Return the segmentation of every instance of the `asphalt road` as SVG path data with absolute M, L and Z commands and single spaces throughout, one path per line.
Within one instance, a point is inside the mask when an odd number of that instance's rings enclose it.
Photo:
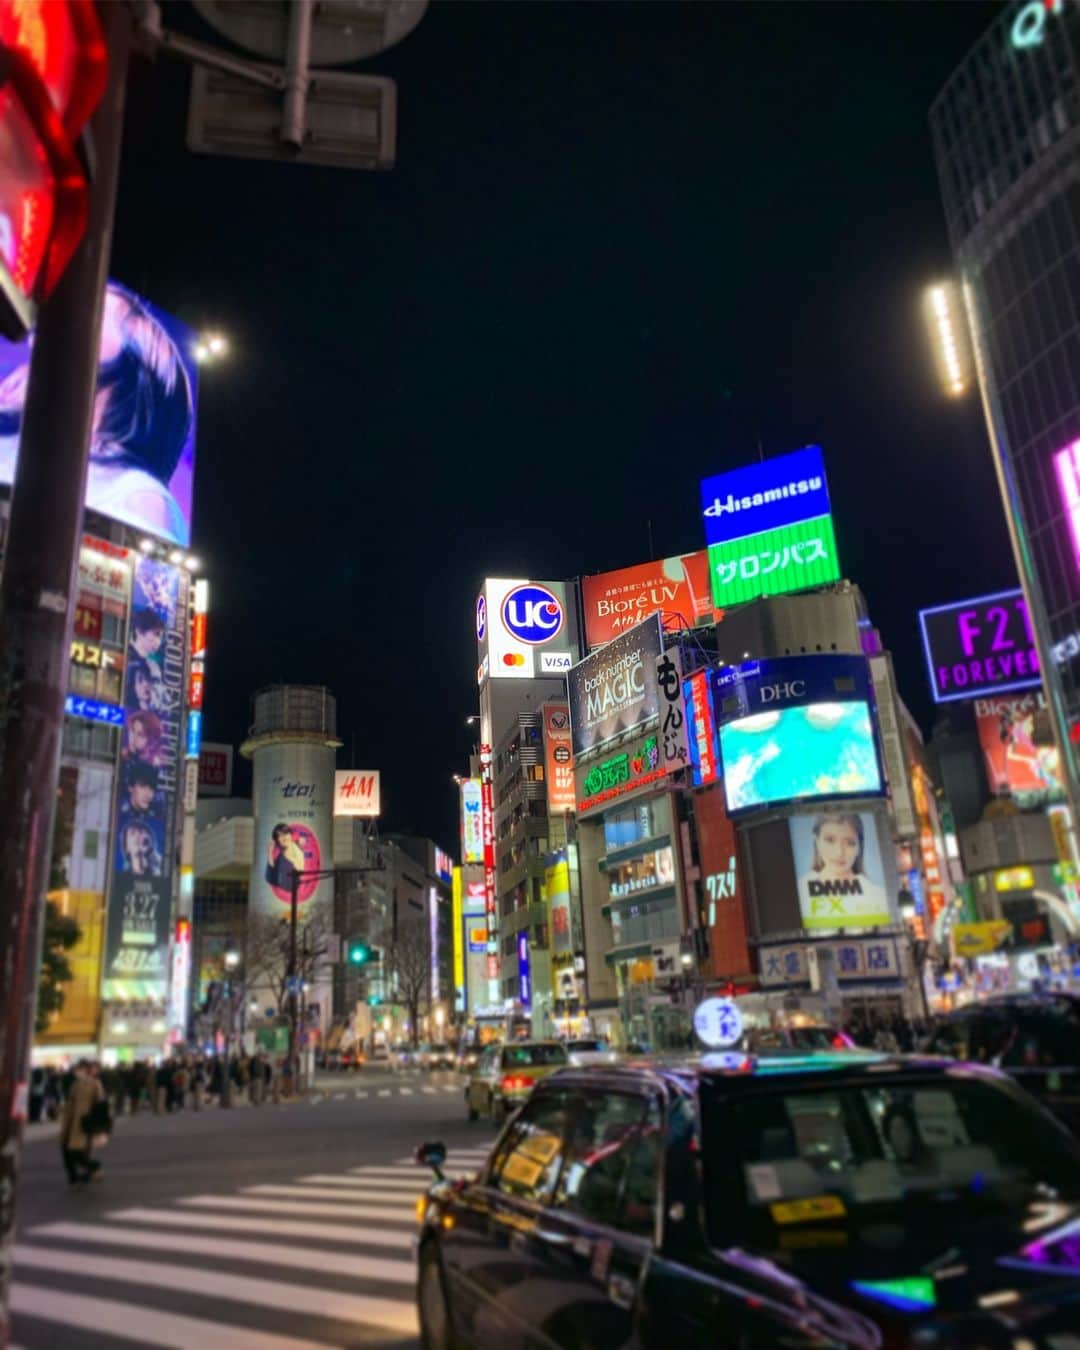
M 448 1144 L 451 1170 L 472 1171 L 494 1141 L 491 1125 L 465 1121 L 462 1078 L 450 1073 L 364 1071 L 355 1075 L 325 1075 L 307 1100 L 284 1105 L 122 1118 L 105 1152 L 102 1183 L 72 1190 L 65 1180 L 56 1139 L 36 1130 L 24 1149 L 19 1196 L 12 1344 L 73 1350 L 139 1345 L 225 1350 L 294 1350 L 318 1346 L 416 1346 L 413 1249 L 415 1203 L 429 1176 L 410 1159 L 419 1141 L 438 1138 Z

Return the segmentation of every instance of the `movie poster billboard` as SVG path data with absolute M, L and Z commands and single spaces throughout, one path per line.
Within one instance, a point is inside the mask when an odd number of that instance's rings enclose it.
M 875 816 L 869 812 L 798 814 L 790 818 L 789 827 L 803 927 L 810 930 L 878 927 L 893 923 Z
M 153 557 L 139 556 L 135 562 L 123 692 L 124 721 L 117 778 L 102 994 L 106 1001 L 165 1000 L 169 975 L 168 960 L 172 921 L 173 872 L 176 858 L 188 613 L 188 576 L 185 571 Z
M 190 542 L 195 443 L 197 372 L 192 331 L 118 283 L 109 282 L 105 298 L 85 504 L 101 514 L 185 548 Z M 31 346 L 30 340 L 14 343 L 0 338 L 0 485 L 14 483 Z
M 299 919 L 304 923 L 319 901 L 333 895 L 333 880 L 307 875 L 331 868 L 332 813 L 335 783 L 335 749 L 320 743 L 297 740 L 259 746 L 253 757 L 255 833 L 254 856 L 249 892 L 250 913 L 287 918 L 290 908 L 295 876 Z
M 974 704 L 977 729 L 991 793 L 997 796 L 1009 796 L 1023 809 L 1063 799 L 1065 795 L 1059 752 L 1053 741 L 1045 699 L 1040 690 L 1028 694 L 975 699 Z
M 671 557 L 582 578 L 582 592 L 586 643 L 590 651 L 603 646 L 654 613 L 659 613 L 663 629 L 675 631 L 712 621 L 714 614 L 710 591 L 708 559 L 705 549 L 694 553 Z

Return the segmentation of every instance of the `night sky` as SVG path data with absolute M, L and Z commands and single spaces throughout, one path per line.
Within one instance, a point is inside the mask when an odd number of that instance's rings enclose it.
M 405 43 L 359 68 L 396 78 L 399 96 L 398 164 L 388 175 L 195 156 L 184 147 L 188 71 L 170 59 L 136 66 L 131 87 L 112 274 L 197 327 L 220 326 L 232 339 L 234 357 L 202 380 L 193 543 L 212 584 L 205 737 L 240 742 L 250 722 L 250 693 L 271 681 L 326 683 L 337 696 L 344 764 L 383 769 L 384 828 L 414 828 L 456 847 L 454 772 L 464 768 L 473 737 L 463 722 L 476 708 L 473 600 L 484 574 L 562 579 L 701 547 L 698 478 L 813 441 L 824 445 L 843 572 L 860 585 L 896 662 L 902 694 L 928 732 L 933 717 L 916 632 L 916 608 L 1014 583 L 1014 570 L 977 399 L 949 405 L 938 392 L 920 314 L 921 287 L 949 262 L 927 122 L 929 103 L 1000 5 L 971 3 L 650 4 L 435 3 Z M 216 42 L 187 5 L 170 4 L 165 22 Z

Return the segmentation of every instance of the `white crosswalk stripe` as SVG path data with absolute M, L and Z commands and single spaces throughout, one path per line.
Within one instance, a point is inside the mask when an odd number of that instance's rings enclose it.
M 425 1094 L 434 1095 L 436 1094 L 436 1088 L 429 1086 L 421 1086 L 421 1092 Z
M 15 1276 L 11 1298 L 15 1334 L 25 1350 L 41 1350 L 64 1342 L 64 1328 L 94 1331 L 142 1346 L 208 1350 L 324 1350 L 332 1345 L 378 1343 L 380 1333 L 395 1339 L 416 1335 L 414 1241 L 416 1201 L 429 1183 L 430 1173 L 408 1157 L 393 1165 L 363 1165 L 338 1173 L 312 1173 L 279 1183 L 252 1186 L 227 1195 L 194 1195 L 156 1206 L 127 1206 L 93 1218 L 47 1222 L 21 1234 L 15 1248 Z M 218 1308 L 203 1318 L 174 1311 L 192 1289 Z M 476 1167 L 485 1150 L 453 1151 L 451 1166 Z

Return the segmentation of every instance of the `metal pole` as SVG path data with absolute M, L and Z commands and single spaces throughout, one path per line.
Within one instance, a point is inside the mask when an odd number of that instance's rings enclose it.
M 309 81 L 310 46 L 314 0 L 294 0 L 289 7 L 289 25 L 286 54 L 285 91 L 282 121 L 279 133 L 280 140 L 287 146 L 299 151 L 303 146 L 306 132 L 305 119 L 306 99 Z
M 288 975 L 290 1030 L 289 1061 L 293 1094 L 297 1094 L 299 1090 L 298 1067 L 298 1027 L 297 1023 L 298 1003 L 295 983 L 297 976 L 297 943 L 298 897 L 300 883 L 303 873 L 294 869 L 290 881 L 290 949 Z
M 87 230 L 65 273 L 39 314 L 25 408 L 6 555 L 0 586 L 0 817 L 5 823 L 0 835 L 0 1152 L 0 1345 L 8 1342 L 7 1312 L 15 1221 L 15 1196 L 37 989 L 44 897 L 48 882 L 90 437 L 104 296 L 111 243 L 132 17 L 128 5 L 107 4 L 97 6 L 108 49 L 108 79 L 104 97 L 91 123 L 94 153 Z

